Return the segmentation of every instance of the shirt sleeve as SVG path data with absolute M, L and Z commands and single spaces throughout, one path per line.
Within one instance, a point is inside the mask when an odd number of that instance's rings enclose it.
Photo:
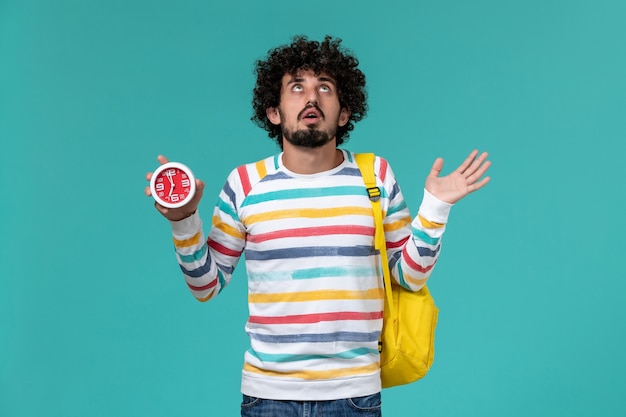
M 205 237 L 202 220 L 198 212 L 187 218 L 180 221 L 171 222 L 173 238 L 177 260 L 185 280 L 193 296 L 198 300 L 204 302 L 216 296 L 228 285 L 245 245 L 245 228 L 239 219 L 236 208 L 237 202 L 238 177 L 235 170 L 229 177 L 221 192 L 213 211 L 212 223 L 209 235 Z
M 398 284 L 411 291 L 417 291 L 423 287 L 429 278 L 440 254 L 441 241 L 452 205 L 438 199 L 424 189 L 423 199 L 416 217 L 412 219 L 400 188 L 390 167 L 383 162 L 380 166 L 387 171 L 383 174 L 383 185 L 388 195 L 387 208 L 384 220 L 384 224 L 390 270 L 393 278 Z

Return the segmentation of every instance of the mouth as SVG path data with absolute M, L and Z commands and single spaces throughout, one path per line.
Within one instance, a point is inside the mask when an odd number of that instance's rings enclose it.
M 323 115 L 320 109 L 314 107 L 310 107 L 301 112 L 299 119 L 307 124 L 314 124 L 318 122 L 323 119 Z

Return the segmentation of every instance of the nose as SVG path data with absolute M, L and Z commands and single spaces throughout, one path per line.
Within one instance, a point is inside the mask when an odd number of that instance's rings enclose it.
M 317 89 L 313 88 L 312 88 L 307 91 L 307 97 L 306 95 L 307 101 L 307 106 L 308 106 L 310 102 L 312 105 L 317 105 L 319 97 Z

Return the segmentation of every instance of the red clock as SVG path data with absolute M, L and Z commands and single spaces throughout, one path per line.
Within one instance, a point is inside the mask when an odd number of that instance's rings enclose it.
M 191 170 L 183 164 L 176 162 L 168 162 L 158 167 L 153 174 L 150 183 L 150 188 L 153 198 L 161 205 L 167 208 L 178 208 L 188 203 L 194 196 L 196 189 L 195 179 Z

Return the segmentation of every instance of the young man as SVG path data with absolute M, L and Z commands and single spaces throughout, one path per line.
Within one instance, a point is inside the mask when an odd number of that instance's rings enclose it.
M 212 226 L 206 240 L 197 208 L 205 185 L 198 179 L 196 195 L 188 205 L 171 210 L 156 204 L 158 211 L 171 222 L 178 261 L 190 290 L 200 302 L 216 297 L 229 282 L 240 256 L 245 253 L 249 293 L 249 318 L 245 328 L 250 338 L 250 349 L 246 352 L 242 374 L 242 416 L 290 416 L 313 415 L 336 416 L 381 416 L 378 340 L 382 325 L 384 293 L 378 255 L 373 247 L 374 223 L 371 205 L 352 152 L 337 148 L 366 113 L 365 78 L 355 57 L 341 48 L 340 40 L 327 37 L 321 42 L 310 41 L 305 37 L 295 37 L 291 44 L 271 50 L 265 60 L 257 62 L 253 120 L 276 140 L 283 152 L 254 163 L 241 166 L 230 173 L 213 213 Z M 413 221 L 389 163 L 376 156 L 375 169 L 380 190 L 389 260 L 393 280 L 412 291 L 421 289 L 438 259 L 441 239 L 451 206 L 468 194 L 483 187 L 489 180 L 487 154 L 474 151 L 451 175 L 439 177 L 444 162 L 437 158 L 425 183 L 424 197 L 417 215 Z M 160 155 L 161 164 L 168 161 Z

